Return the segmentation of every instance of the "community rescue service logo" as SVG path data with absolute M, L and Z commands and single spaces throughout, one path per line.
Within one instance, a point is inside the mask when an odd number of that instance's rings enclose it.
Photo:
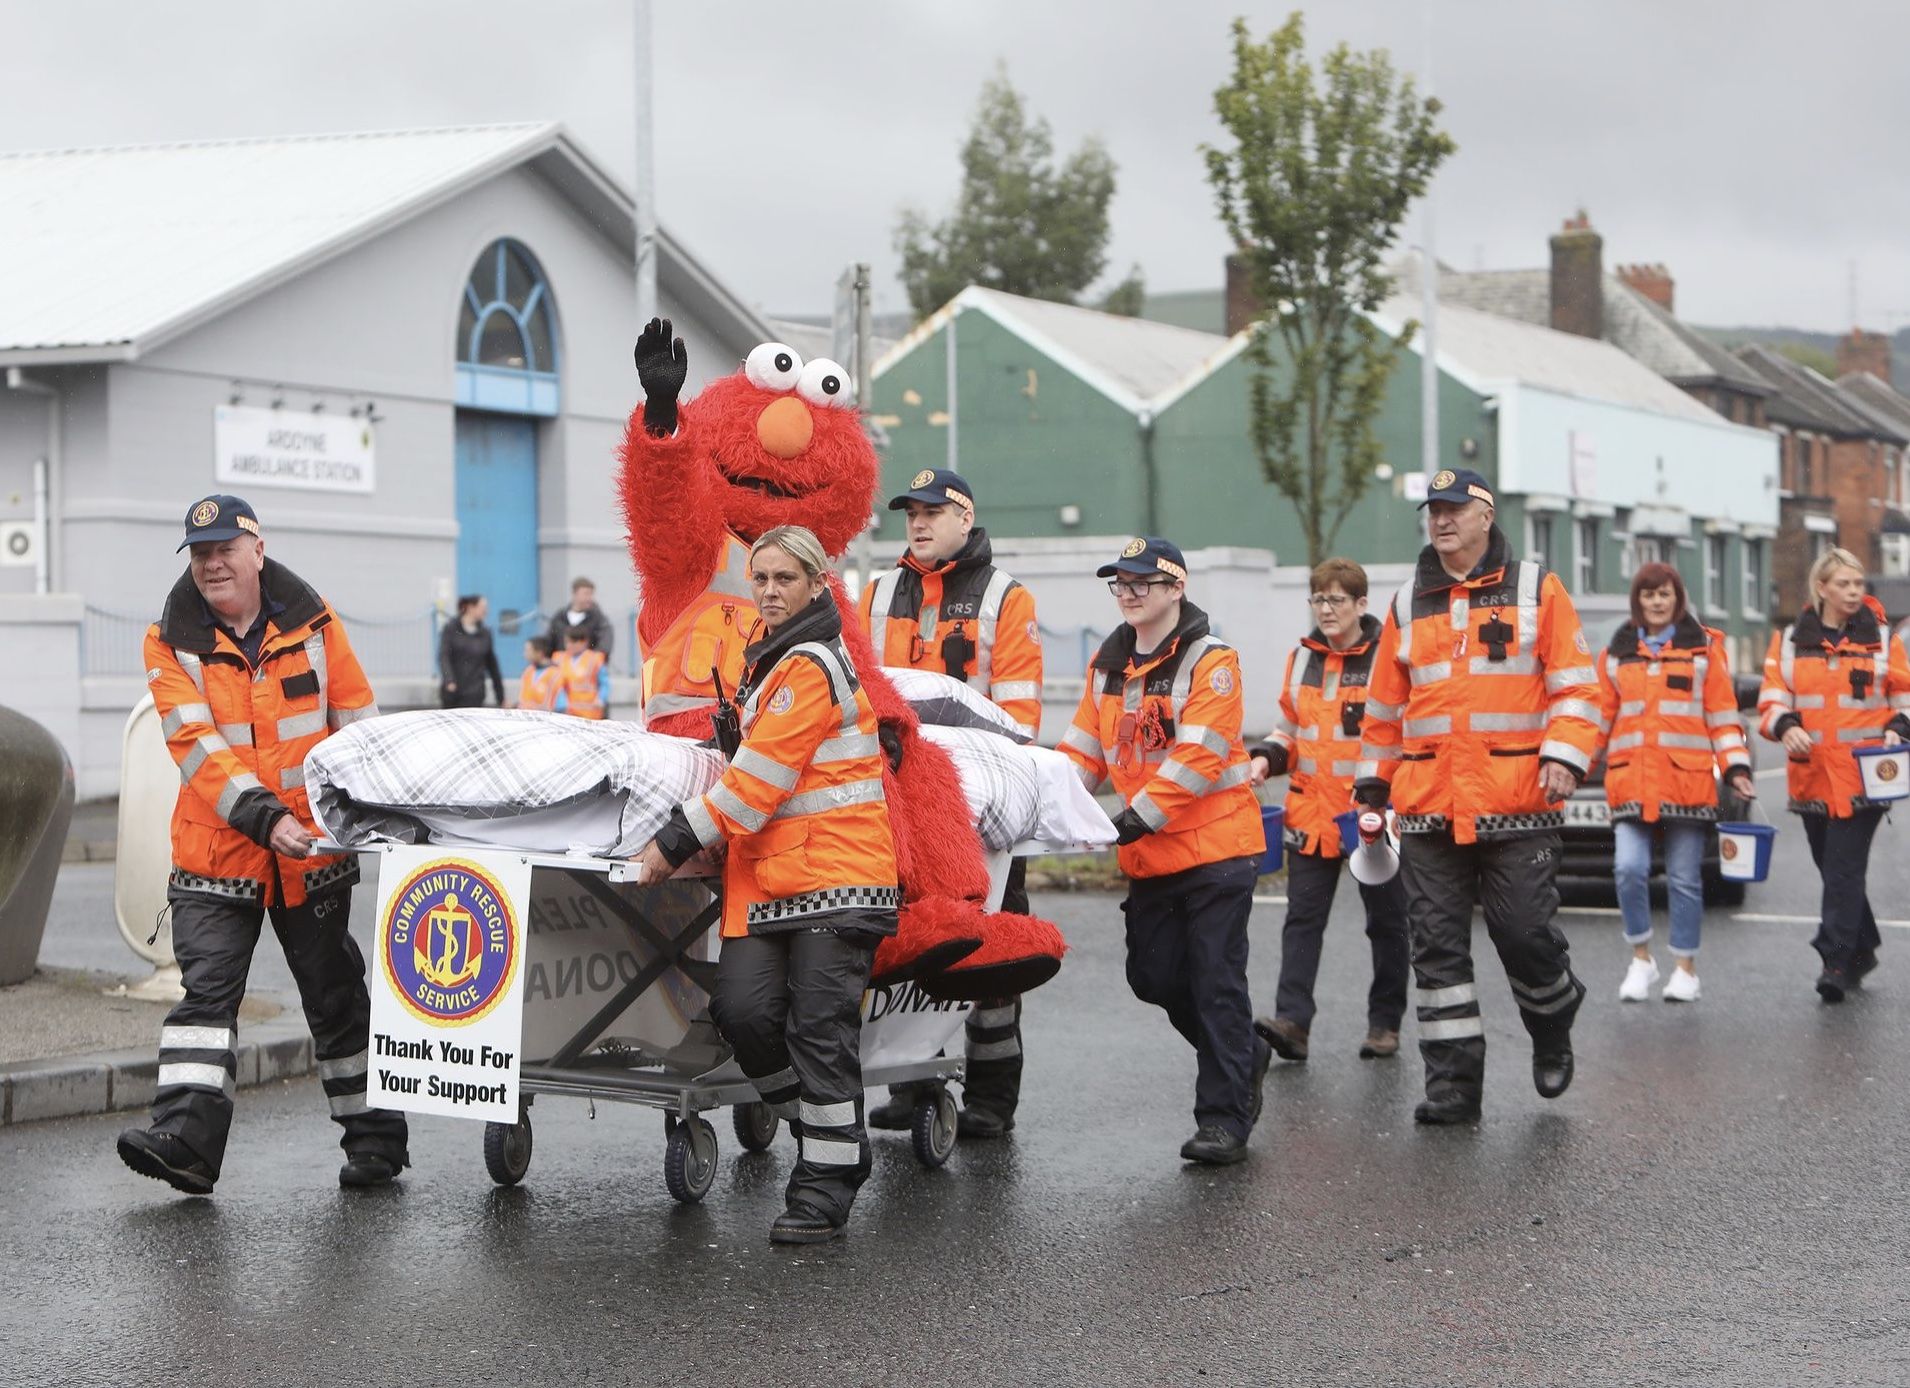
M 408 1011 L 430 1024 L 461 1026 L 487 1015 L 507 992 L 517 966 L 517 924 L 509 897 L 491 875 L 466 860 L 446 859 L 425 866 L 410 876 L 393 896 L 383 926 L 385 972 L 390 985 Z
M 1213 671 L 1210 677 L 1210 684 L 1214 693 L 1221 696 L 1226 696 L 1233 691 L 1235 682 L 1232 670 L 1225 666 L 1220 666 Z
M 1899 764 L 1894 758 L 1879 758 L 1874 769 L 1877 779 L 1887 783 L 1895 780 L 1899 774 Z
M 927 486 L 934 481 L 934 470 L 924 469 L 916 474 L 911 483 L 911 489 L 919 489 Z
M 1146 550 L 1146 540 L 1138 537 L 1131 540 L 1122 552 L 1122 558 L 1129 558 L 1137 557 Z
M 794 705 L 794 691 L 790 686 L 785 685 L 776 691 L 769 701 L 768 708 L 769 713 L 779 715 L 785 713 Z
M 203 528 L 210 525 L 219 516 L 219 506 L 215 501 L 207 499 L 195 506 L 191 515 L 191 521 L 194 526 Z
M 1720 858 L 1725 861 L 1732 861 L 1738 856 L 1739 848 L 1737 841 L 1733 838 L 1721 835 L 1719 848 Z

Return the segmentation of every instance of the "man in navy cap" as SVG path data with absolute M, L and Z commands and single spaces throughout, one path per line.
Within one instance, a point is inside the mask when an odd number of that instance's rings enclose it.
M 860 611 L 878 658 L 887 667 L 932 670 L 965 682 L 995 702 L 1031 740 L 1040 730 L 1043 664 L 1034 599 L 1028 589 L 994 565 L 987 531 L 975 526 L 974 489 L 957 472 L 924 468 L 912 476 L 909 489 L 891 499 L 888 509 L 904 511 L 907 548 L 897 566 L 872 582 L 862 595 Z M 964 1138 L 999 1138 L 1014 1126 L 1023 1065 L 1019 996 L 978 1000 L 967 1021 L 964 1101 L 957 1132 Z M 867 1116 L 872 1126 L 903 1130 L 912 1124 L 914 1108 L 931 1086 L 901 1086 Z M 1001 906 L 1007 912 L 1028 913 L 1024 859 L 1012 860 Z
M 1060 744 L 1092 791 L 1110 778 L 1125 806 L 1116 819 L 1119 866 L 1131 880 L 1125 910 L 1128 980 L 1138 999 L 1163 1007 L 1174 1027 L 1197 1050 L 1196 1132 L 1180 1149 L 1183 1160 L 1219 1165 L 1242 1161 L 1261 1107 L 1261 1087 L 1272 1052 L 1254 1033 L 1247 978 L 1247 926 L 1264 834 L 1242 735 L 1244 708 L 1238 656 L 1210 634 L 1208 616 L 1184 597 L 1188 568 L 1180 548 L 1159 537 L 1136 537 L 1097 575 L 1106 578 L 1124 620 L 1092 659 L 1082 700 Z
M 117 1149 L 130 1168 L 191 1195 L 209 1195 L 221 1173 L 233 1108 L 238 1010 L 263 921 L 268 912 L 305 1006 L 322 1084 L 347 1157 L 338 1181 L 349 1188 L 386 1184 L 409 1162 L 405 1115 L 367 1103 L 369 1002 L 364 963 L 349 933 L 351 889 L 359 874 L 354 857 L 314 853 L 317 833 L 304 782 L 304 757 L 321 741 L 347 724 L 377 715 L 373 693 L 336 614 L 309 585 L 267 555 L 257 515 L 241 497 L 213 494 L 188 507 L 181 550 L 191 547 L 190 562 L 145 638 L 144 658 L 151 694 L 182 781 L 172 816 L 172 870 L 167 884 L 173 946 L 185 994 L 162 1026 L 151 1127 L 124 1130 Z
M 1472 954 L 1473 910 L 1478 902 L 1532 1043 L 1532 1077 L 1537 1094 L 1550 1100 L 1566 1092 L 1576 1071 L 1570 1030 L 1586 989 L 1572 972 L 1566 940 L 1553 923 L 1563 803 L 1587 772 L 1601 735 L 1596 669 L 1571 600 L 1559 579 L 1538 562 L 1518 560 L 1494 520 L 1494 496 L 1486 479 L 1469 469 L 1443 469 L 1431 478 L 1426 508 L 1430 542 L 1388 608 L 1369 679 L 1355 797 L 1374 809 L 1393 804 L 1401 837 L 1401 878 L 1406 892 L 1426 1093 L 1414 1116 L 1425 1124 L 1471 1124 L 1481 1116 L 1486 1044 Z

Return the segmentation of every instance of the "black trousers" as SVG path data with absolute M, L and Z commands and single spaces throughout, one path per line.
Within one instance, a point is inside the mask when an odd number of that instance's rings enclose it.
M 1023 1069 L 1023 1055 L 1020 1023 L 1022 1004 L 1019 994 L 976 1001 L 965 1024 L 964 1102 L 967 1106 L 984 1108 L 1006 1119 L 1017 1109 Z M 1026 860 L 1017 856 L 1011 863 L 1000 908 L 1005 912 L 1029 914 L 1029 901 L 1026 886 Z
M 1416 986 L 1419 1044 L 1425 1066 L 1427 1098 L 1478 1098 L 1483 1084 L 1486 1047 L 1471 949 L 1473 906 L 1482 905 L 1488 933 L 1505 969 L 1527 1031 L 1540 1046 L 1567 1038 L 1585 989 L 1571 972 L 1567 943 L 1552 921 L 1559 903 L 1556 881 L 1560 839 L 1556 831 L 1541 831 L 1506 839 L 1458 845 L 1448 833 L 1414 833 L 1401 837 L 1401 876 L 1407 896 Z
M 1123 909 L 1126 918 L 1127 978 L 1137 999 L 1163 1007 L 1172 1025 L 1196 1050 L 1198 1064 L 1195 1103 L 1196 1125 L 1218 1124 L 1244 1140 L 1251 1131 L 1252 1074 L 1258 1041 L 1252 1029 L 1252 1007 L 1247 981 L 1248 943 L 1247 926 L 1256 879 L 1256 859 L 1234 859 L 1160 877 L 1131 879 Z
M 238 1012 L 266 911 L 261 907 L 174 891 L 170 895 L 174 953 L 182 972 L 185 998 L 171 1010 L 162 1029 L 152 1127 L 180 1138 L 217 1173 L 221 1168 L 234 1106 Z M 333 1119 L 344 1128 L 341 1145 L 348 1153 L 376 1153 L 399 1166 L 408 1165 L 408 1128 L 403 1113 L 367 1106 L 369 1004 L 364 961 L 349 933 L 351 890 L 342 886 L 295 908 L 273 907 L 269 914 L 299 992 L 314 1041 L 314 1054 Z
M 761 1097 L 796 1128 L 800 1153 L 785 1190 L 790 1209 L 846 1224 L 856 1193 L 871 1171 L 871 1152 L 863 1122 L 863 1086 L 859 1051 L 861 998 L 871 972 L 877 937 L 867 932 L 823 927 L 723 939 L 710 1013 Z
M 1812 857 L 1822 879 L 1820 927 L 1811 943 L 1826 967 L 1849 972 L 1857 962 L 1872 963 L 1882 940 L 1867 894 L 1867 867 L 1872 842 L 1885 812 L 1878 808 L 1856 808 L 1850 818 L 1837 819 L 1824 815 L 1801 815 Z
M 1275 1016 L 1309 1028 L 1316 1011 L 1313 993 L 1321 955 L 1323 937 L 1341 876 L 1344 859 L 1290 852 L 1287 858 L 1288 909 L 1282 933 L 1282 952 Z M 1364 906 L 1373 967 L 1367 1010 L 1368 1028 L 1398 1031 L 1405 1009 L 1409 956 L 1406 892 L 1398 874 L 1391 881 L 1377 886 L 1358 885 Z

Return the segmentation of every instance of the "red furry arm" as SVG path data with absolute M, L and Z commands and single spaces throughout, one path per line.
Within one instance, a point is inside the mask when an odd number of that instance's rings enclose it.
M 830 582 L 842 620 L 842 640 L 879 722 L 907 732 L 914 732 L 920 723 L 916 715 L 885 675 L 854 602 L 850 599 L 839 577 L 832 575 Z
M 674 436 L 656 437 L 645 430 L 641 403 L 631 413 L 620 449 L 619 493 L 640 585 L 639 635 L 646 644 L 658 638 L 683 607 L 702 593 L 722 560 L 724 525 L 717 473 L 694 422 L 694 403 L 679 406 L 679 426 Z

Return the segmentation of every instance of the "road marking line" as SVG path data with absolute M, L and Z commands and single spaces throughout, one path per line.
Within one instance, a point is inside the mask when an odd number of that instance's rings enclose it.
M 1731 916 L 1732 920 L 1756 923 L 1810 924 L 1817 924 L 1820 918 L 1816 916 L 1744 913 L 1738 913 Z M 1877 924 L 1881 927 L 1910 929 L 1910 919 L 1878 919 Z
M 1621 908 L 1587 907 L 1567 906 L 1561 905 L 1558 909 L 1559 914 L 1579 914 L 1605 916 L 1622 916 L 1623 912 Z
M 1288 898 L 1283 895 L 1256 895 L 1251 898 L 1254 903 L 1265 904 L 1287 904 Z

